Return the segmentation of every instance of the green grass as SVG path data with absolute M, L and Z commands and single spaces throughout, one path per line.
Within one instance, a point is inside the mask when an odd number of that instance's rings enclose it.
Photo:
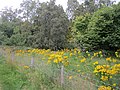
M 60 69 L 56 67 L 56 65 L 51 64 L 47 65 L 46 62 L 48 60 L 42 60 L 42 57 L 44 56 L 36 55 L 34 57 L 35 62 L 35 66 L 34 68 L 24 69 L 24 65 L 30 65 L 31 56 L 29 56 L 26 54 L 25 54 L 21 56 L 15 56 L 14 58 L 14 62 L 12 63 L 6 63 L 6 62 L 7 61 L 11 62 L 11 54 L 9 53 L 8 52 L 7 57 L 8 58 L 0 58 L 0 61 L 3 63 L 0 63 L 0 67 L 3 67 L 0 70 L 0 78 L 2 89 L 3 90 L 67 90 L 80 89 L 89 90 L 89 88 L 92 88 L 92 90 L 96 90 L 94 86 L 89 83 L 92 83 L 80 77 L 79 76 L 74 79 L 70 80 L 68 78 L 69 75 L 73 75 L 75 74 L 66 71 L 68 75 L 64 74 L 64 84 L 61 88 L 60 79 Z M 72 66 L 76 64 L 79 62 L 78 58 L 74 57 L 76 58 L 73 57 L 70 63 L 73 64 L 67 68 L 66 66 L 66 69 L 72 69 L 72 70 L 76 68 L 76 67 Z M 7 60 L 5 62 L 5 59 Z M 84 82 L 84 86 L 83 84 Z
M 39 63 L 39 67 L 38 65 L 37 68 L 33 68 L 25 69 L 23 67 L 15 65 L 15 63 L 7 62 L 6 63 L 5 58 L 1 57 L 0 58 L 0 90 L 62 90 L 62 87 L 61 89 L 60 84 L 56 84 L 56 80 L 52 77 L 57 77 L 57 75 L 55 76 L 53 76 L 52 66 L 46 67 L 46 65 L 42 65 L 42 69 Z
M 6 64 L 5 59 L 6 58 L 0 57 L 0 82 L 2 90 L 21 90 L 24 86 L 25 85 L 27 84 L 27 77 L 18 71 L 18 70 L 15 65 L 9 64 L 11 63 L 7 63 Z
M 12 63 L 11 56 L 13 54 L 9 53 L 7 55 L 6 53 L 6 58 L 0 57 L 0 90 L 1 90 L 2 87 L 2 90 L 97 90 L 97 85 L 102 85 L 98 83 L 100 82 L 93 81 L 95 80 L 99 81 L 99 78 L 94 74 L 93 73 L 95 66 L 92 64 L 97 61 L 98 61 L 100 65 L 106 64 L 110 64 L 109 63 L 105 61 L 106 57 L 99 57 L 99 55 L 95 57 L 91 60 L 92 52 L 90 57 L 87 57 L 84 53 L 76 54 L 68 58 L 69 64 L 68 66 L 64 66 L 64 84 L 61 88 L 60 77 L 60 70 L 61 64 L 57 64 L 53 63 L 47 64 L 47 56 L 42 55 L 38 54 L 30 55 L 27 53 L 25 53 L 21 55 L 14 55 L 14 59 Z M 34 55 L 34 67 L 31 67 L 27 69 L 24 68 L 25 65 L 30 66 L 31 62 L 31 59 Z M 86 61 L 82 63 L 79 61 L 84 58 L 82 57 L 80 56 L 82 56 L 86 57 Z M 69 52 L 65 52 L 65 56 L 69 56 L 70 53 Z M 72 79 L 69 80 L 69 76 L 72 76 Z M 80 70 L 80 72 L 77 71 Z M 44 57 L 44 61 L 43 59 Z M 88 79 L 89 78 L 91 79 Z

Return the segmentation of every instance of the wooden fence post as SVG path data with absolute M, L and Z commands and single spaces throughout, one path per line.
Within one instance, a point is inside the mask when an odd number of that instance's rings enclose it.
M 34 57 L 32 55 L 31 61 L 31 65 L 29 66 L 33 67 L 34 65 Z
M 11 52 L 11 59 L 13 63 L 14 60 L 14 52 Z
M 61 86 L 63 86 L 64 82 L 64 66 L 62 64 L 61 69 Z

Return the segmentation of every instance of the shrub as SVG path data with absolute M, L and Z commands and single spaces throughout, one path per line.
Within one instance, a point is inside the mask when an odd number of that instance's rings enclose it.
M 111 7 L 105 7 L 99 10 L 92 15 L 91 18 L 88 18 L 88 15 L 87 15 L 82 18 L 78 20 L 78 18 L 76 18 L 74 25 L 73 25 L 76 30 L 77 34 L 75 35 L 77 40 L 77 42 L 80 46 L 81 48 L 90 49 L 102 49 L 111 50 L 115 50 L 119 48 L 120 48 L 120 12 L 119 14 L 120 8 L 120 4 L 116 5 L 115 5 Z M 79 18 L 81 17 L 80 15 Z

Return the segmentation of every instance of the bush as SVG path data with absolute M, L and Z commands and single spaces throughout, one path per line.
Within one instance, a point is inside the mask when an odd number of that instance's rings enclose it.
M 74 24 L 75 30 L 76 28 L 77 35 L 75 35 L 77 40 L 77 42 L 80 46 L 81 48 L 90 49 L 102 49 L 111 50 L 115 50 L 119 48 L 120 48 L 120 11 L 119 13 L 120 9 L 120 4 L 117 5 L 115 5 L 111 7 L 105 7 L 99 10 L 92 15 L 91 18 L 88 18 L 88 15 L 87 15 L 80 19 L 82 20 L 80 20 L 79 21 L 77 17 Z M 76 23 L 77 21 L 77 25 Z

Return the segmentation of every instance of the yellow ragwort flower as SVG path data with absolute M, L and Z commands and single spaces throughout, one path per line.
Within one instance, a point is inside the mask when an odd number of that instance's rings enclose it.
M 63 63 L 65 64 L 63 65 L 68 66 L 69 64 L 69 62 L 67 61 Z
M 78 72 L 82 71 L 80 70 L 76 71 Z
M 71 56 L 74 54 L 70 53 L 70 57 Z
M 24 66 L 25 69 L 29 69 L 29 66 Z
M 108 80 L 108 76 L 103 76 L 102 75 L 101 80 L 105 81 Z
M 96 52 L 95 54 L 94 52 L 94 57 L 98 55 L 98 52 Z
M 86 61 L 86 58 L 83 58 L 83 59 L 79 61 L 82 63 Z
M 72 79 L 73 77 L 74 76 L 69 76 L 68 79 Z
M 114 83 L 113 86 L 116 86 L 116 83 Z
M 102 51 L 99 51 L 99 54 L 102 54 Z
M 98 63 L 98 61 L 97 61 L 93 63 L 93 65 L 97 65 Z
M 111 61 L 111 57 L 109 57 L 105 59 L 107 60 L 105 61 Z
M 109 77 L 112 78 L 112 76 Z
M 57 63 L 59 63 L 59 61 L 60 60 L 56 59 L 52 62 Z
M 100 90 L 112 90 L 112 89 L 109 85 L 108 87 L 106 86 L 101 86 L 97 89 Z
M 64 56 L 64 59 L 68 59 L 68 56 Z

